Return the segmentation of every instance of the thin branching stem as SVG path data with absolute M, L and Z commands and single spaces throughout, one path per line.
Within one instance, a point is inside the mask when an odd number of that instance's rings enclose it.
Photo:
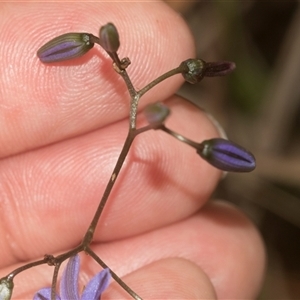
M 197 143 L 189 139 L 174 131 L 168 128 L 164 125 L 162 124 L 161 126 L 156 129 L 160 129 L 174 137 L 178 140 L 193 147 L 193 148 L 198 149 L 199 147 L 199 143 Z
M 136 124 L 138 108 L 138 104 L 141 97 L 152 88 L 166 79 L 177 74 L 185 72 L 183 64 L 165 73 L 148 84 L 138 91 L 134 87 L 126 69 L 130 64 L 130 60 L 126 57 L 120 60 L 117 52 L 107 52 L 114 62 L 113 66 L 117 73 L 123 78 L 130 96 L 129 125 L 129 130 L 122 149 L 111 176 L 106 187 L 93 218 L 80 244 L 71 250 L 55 257 L 51 255 L 45 255 L 44 259 L 33 262 L 16 269 L 5 277 L 2 278 L 13 285 L 13 280 L 16 275 L 32 267 L 44 264 L 47 264 L 54 267 L 51 291 L 51 299 L 56 300 L 56 288 L 58 275 L 61 264 L 67 259 L 83 251 L 87 253 L 104 268 L 108 268 L 108 266 L 94 253 L 90 247 L 98 223 L 113 188 L 135 137 L 141 133 L 151 129 L 160 129 L 173 136 L 177 139 L 195 148 L 196 143 L 167 128 L 162 123 L 150 124 L 136 130 Z M 110 271 L 112 276 L 118 284 L 136 300 L 143 300 L 111 270 Z M 90 42 L 99 44 L 101 47 L 101 40 L 97 37 L 89 33 Z
M 142 300 L 142 298 L 135 293 L 124 281 L 120 279 L 120 277 L 107 266 L 103 260 L 96 255 L 92 249 L 88 246 L 85 251 L 87 253 L 100 265 L 104 268 L 109 268 L 111 275 L 118 284 L 130 295 L 136 300 Z
M 118 159 L 115 167 L 110 178 L 98 207 L 94 216 L 86 233 L 82 242 L 82 243 L 84 250 L 85 250 L 87 246 L 91 243 L 97 225 L 106 203 L 114 185 L 121 169 L 129 150 L 135 136 L 134 132 L 130 131 L 128 134 L 123 147 L 120 155 Z
M 158 84 L 166 79 L 175 75 L 183 72 L 183 70 L 181 66 L 178 67 L 173 69 L 165 73 L 154 80 L 145 86 L 145 87 L 138 91 L 139 96 L 141 97 L 148 91 Z
M 149 124 L 143 127 L 136 129 L 135 134 L 136 135 L 137 135 L 152 129 L 156 129 L 161 126 L 161 123 L 157 123 L 159 124 Z
M 84 248 L 90 244 L 93 238 L 94 233 L 100 217 L 113 187 L 128 153 L 131 145 L 136 135 L 135 133 L 137 113 L 137 109 L 138 105 L 139 97 L 125 69 L 121 69 L 117 66 L 115 61 L 114 66 L 115 70 L 122 76 L 129 92 L 131 98 L 130 109 L 130 119 L 129 121 L 130 125 L 128 134 L 119 157 L 117 161 L 116 165 L 110 178 L 98 207 L 94 216 L 87 231 L 81 244 L 82 244 Z
M 127 87 L 128 91 L 130 95 L 130 107 L 129 126 L 129 131 L 134 130 L 136 127 L 137 112 L 138 108 L 138 103 L 141 96 L 138 93 L 135 89 L 130 79 L 126 70 L 117 70 L 118 72 L 122 77 Z
M 127 57 L 120 59 L 117 53 L 120 44 L 117 30 L 113 24 L 110 23 L 100 29 L 100 38 L 91 34 L 87 34 L 88 39 L 81 40 L 82 36 L 75 33 L 71 33 L 72 41 L 68 40 L 67 47 L 65 37 L 71 38 L 69 34 L 63 35 L 54 39 L 39 49 L 38 55 L 41 60 L 45 62 L 51 62 L 64 60 L 80 56 L 93 47 L 95 43 L 100 45 L 112 59 L 114 69 L 123 79 L 130 96 L 129 123 L 129 128 L 127 136 L 117 161 L 92 220 L 80 244 L 72 249 L 61 254 L 55 257 L 52 255 L 45 255 L 44 259 L 29 263 L 16 269 L 0 280 L 12 292 L 14 283 L 13 280 L 16 275 L 28 269 L 39 265 L 46 264 L 54 267 L 51 290 L 51 300 L 56 300 L 56 289 L 59 270 L 63 262 L 69 258 L 83 251 L 90 255 L 96 262 L 104 268 L 108 268 L 105 262 L 91 249 L 90 244 L 92 243 L 95 231 L 106 204 L 117 179 L 134 140 L 136 136 L 151 129 L 160 129 L 180 141 L 197 149 L 197 154 L 202 145 L 195 142 L 166 127 L 163 123 L 169 112 L 162 116 L 161 122 L 153 123 L 137 129 L 136 125 L 139 101 L 141 97 L 151 89 L 168 78 L 181 73 L 186 80 L 191 83 L 197 83 L 205 76 L 212 76 L 225 75 L 233 70 L 236 66 L 231 62 L 206 63 L 202 60 L 198 60 L 190 59 L 183 62 L 177 67 L 163 74 L 148 84 L 138 91 L 135 88 L 126 70 L 130 63 L 130 59 Z M 109 268 L 111 275 L 118 284 L 130 295 L 136 300 L 142 300 L 120 277 Z
M 12 281 L 13 280 L 15 276 L 24 271 L 33 267 L 47 263 L 47 259 L 45 257 L 44 259 L 29 263 L 20 267 L 16 269 L 10 273 L 5 277 L 8 281 Z
M 57 263 L 55 266 L 53 274 L 53 276 L 51 290 L 51 300 L 56 300 L 56 288 L 58 275 L 61 264 L 62 263 Z

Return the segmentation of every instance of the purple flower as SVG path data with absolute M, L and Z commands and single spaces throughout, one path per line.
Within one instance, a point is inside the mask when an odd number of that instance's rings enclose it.
M 242 147 L 232 142 L 225 139 L 217 138 L 212 139 L 204 141 L 198 146 L 197 153 L 210 164 L 219 169 L 224 171 L 239 172 L 249 172 L 255 169 L 256 164 L 254 156 L 248 151 Z
M 77 255 L 70 258 L 65 269 L 64 270 L 60 286 L 60 295 L 56 295 L 56 300 L 99 300 L 100 296 L 108 286 L 110 281 L 111 276 L 109 269 L 105 269 L 100 272 L 88 282 L 81 296 L 79 296 L 78 287 L 78 282 L 79 268 L 80 260 L 78 255 Z M 51 300 L 51 288 L 43 288 L 37 292 L 34 296 L 33 300 Z
M 37 51 L 37 55 L 41 61 L 45 63 L 49 63 L 63 61 L 71 59 L 82 56 L 91 49 L 95 45 L 92 41 L 92 35 L 87 33 L 66 33 L 55 38 L 51 40 L 44 45 Z

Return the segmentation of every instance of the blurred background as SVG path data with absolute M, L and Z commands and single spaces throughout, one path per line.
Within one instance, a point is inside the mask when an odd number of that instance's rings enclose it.
M 250 1 L 165 1 L 186 19 L 196 40 L 197 57 L 207 61 L 230 60 L 235 62 L 237 66 L 235 72 L 224 78 L 208 78 L 198 85 L 185 84 L 178 93 L 189 99 L 209 112 L 218 120 L 230 139 L 251 150 L 257 158 L 257 170 L 248 174 L 230 174 L 220 184 L 214 196 L 225 199 L 239 206 L 253 221 L 259 229 L 265 242 L 268 256 L 268 262 L 265 281 L 258 299 L 300 299 L 300 141 L 300 117 L 300 9 L 298 1 Z

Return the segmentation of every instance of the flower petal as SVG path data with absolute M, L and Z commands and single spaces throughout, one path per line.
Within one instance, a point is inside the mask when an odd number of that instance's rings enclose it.
M 44 288 L 40 290 L 34 295 L 33 300 L 51 300 L 51 288 Z M 61 300 L 59 296 L 57 294 L 56 296 L 56 300 Z
M 232 72 L 236 67 L 235 63 L 234 62 L 226 61 L 221 61 L 219 62 L 207 62 L 205 66 L 205 76 L 208 77 L 224 76 Z
M 98 300 L 100 296 L 108 286 L 110 282 L 111 276 L 108 267 L 100 272 L 90 280 L 83 292 L 82 297 L 81 295 L 81 300 Z
M 79 255 L 77 255 L 70 258 L 64 270 L 60 286 L 60 295 L 62 300 L 79 300 L 78 285 L 78 280 L 80 261 Z

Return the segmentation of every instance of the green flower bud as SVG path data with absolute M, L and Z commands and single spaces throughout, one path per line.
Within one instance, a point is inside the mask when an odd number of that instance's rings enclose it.
M 200 59 L 189 59 L 187 60 L 182 62 L 180 66 L 180 67 L 185 68 L 186 71 L 182 72 L 182 74 L 185 80 L 190 83 L 193 84 L 197 83 L 201 81 L 205 75 L 205 65 L 206 65 L 205 61 L 204 61 Z
M 37 51 L 37 55 L 41 61 L 45 63 L 49 63 L 63 61 L 71 59 L 82 56 L 90 50 L 95 44 L 91 41 L 91 35 L 87 33 L 68 33 L 59 36 L 51 40 L 44 45 Z
M 101 46 L 108 52 L 112 53 L 113 52 L 117 52 L 118 49 L 120 45 L 119 36 L 118 32 L 114 24 L 110 23 L 108 23 L 100 28 L 99 37 Z
M 12 281 L 13 280 L 7 280 L 6 278 L 2 278 L 0 281 L 0 299 L 3 300 L 10 300 L 11 298 L 12 293 L 14 285 Z

